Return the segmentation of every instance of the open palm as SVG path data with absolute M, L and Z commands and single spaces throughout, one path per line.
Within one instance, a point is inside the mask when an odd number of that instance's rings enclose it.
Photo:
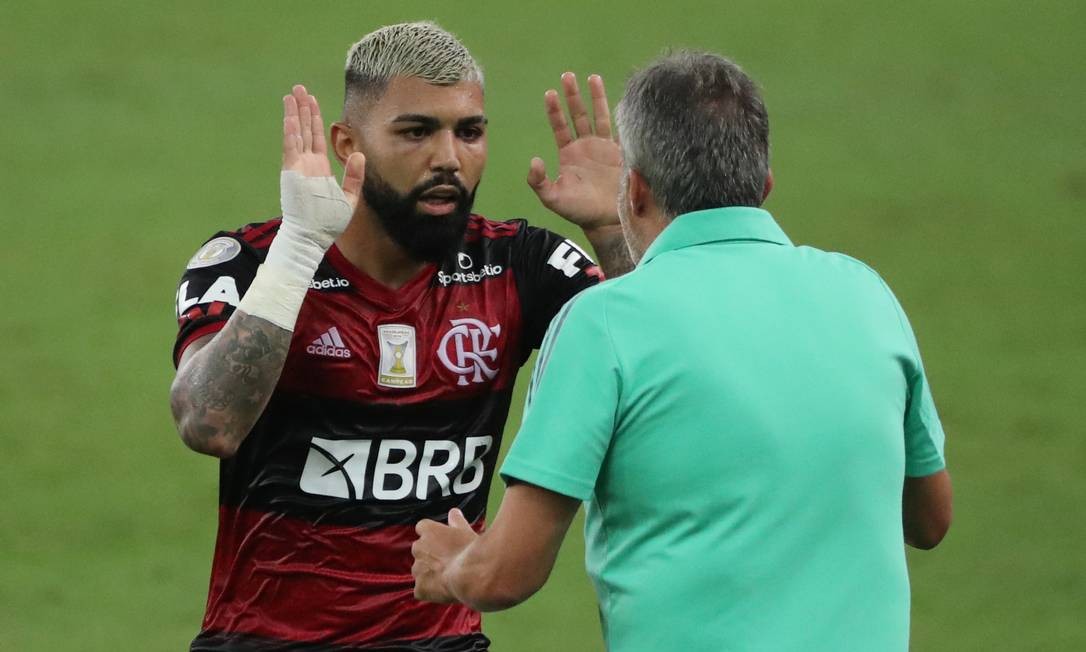
M 317 99 L 301 85 L 294 85 L 291 94 L 283 98 L 284 111 L 282 171 L 295 171 L 305 177 L 328 177 L 332 175 L 324 132 L 324 127 Z M 356 151 L 346 160 L 342 189 L 353 210 L 357 204 L 362 186 L 364 171 L 364 156 Z
M 553 181 L 547 178 L 544 161 L 537 157 L 532 159 L 527 181 L 544 206 L 585 230 L 619 224 L 616 205 L 622 161 L 620 148 L 612 137 L 610 114 L 603 81 L 599 75 L 591 75 L 588 80 L 593 107 L 593 120 L 589 119 L 586 107 L 580 95 L 575 74 L 567 72 L 561 78 L 572 125 L 572 130 L 564 114 L 556 91 L 550 90 L 545 95 L 546 112 L 558 147 L 558 175 Z

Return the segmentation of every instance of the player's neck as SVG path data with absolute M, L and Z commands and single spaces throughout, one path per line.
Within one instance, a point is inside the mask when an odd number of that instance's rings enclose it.
M 336 245 L 348 262 L 381 284 L 394 290 L 398 289 L 414 278 L 429 263 L 411 258 L 402 247 L 392 240 L 379 223 L 375 216 L 360 212 L 352 218 L 347 228 L 336 241 Z

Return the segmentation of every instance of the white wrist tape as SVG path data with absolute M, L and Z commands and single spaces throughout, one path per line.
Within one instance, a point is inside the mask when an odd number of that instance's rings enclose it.
M 293 331 L 299 311 L 314 274 L 325 253 L 349 222 L 353 210 L 333 177 L 305 177 L 294 171 L 282 171 L 280 180 L 283 221 L 264 262 L 258 269 L 255 278 L 238 306 L 240 310 L 270 322 L 288 331 Z

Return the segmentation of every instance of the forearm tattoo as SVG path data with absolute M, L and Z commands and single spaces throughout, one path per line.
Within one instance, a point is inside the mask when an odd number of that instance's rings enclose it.
M 291 332 L 238 310 L 228 323 L 179 373 L 171 393 L 171 405 L 182 439 L 194 450 L 207 452 L 236 449 L 260 416 L 278 381 L 291 341 Z
M 599 264 L 608 279 L 616 278 L 632 270 L 634 266 L 623 234 L 619 233 L 599 238 L 593 243 L 593 248 L 597 256 Z

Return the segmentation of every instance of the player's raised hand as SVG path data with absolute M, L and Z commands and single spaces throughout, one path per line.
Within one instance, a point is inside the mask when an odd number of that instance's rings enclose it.
M 612 136 L 610 113 L 603 80 L 599 75 L 589 75 L 588 84 L 593 108 L 591 120 L 579 89 L 576 77 L 572 72 L 565 72 L 561 79 L 569 115 L 567 120 L 556 90 L 548 90 L 545 94 L 546 113 L 558 148 L 558 175 L 553 181 L 547 177 L 544 161 L 538 157 L 532 158 L 527 180 L 545 207 L 586 230 L 618 224 L 617 199 L 621 169 L 621 151 Z
M 342 186 L 337 185 L 332 175 L 324 132 L 324 126 L 317 100 L 301 85 L 294 85 L 291 93 L 282 99 L 284 108 L 281 186 L 281 199 L 285 231 L 297 230 L 298 236 L 315 243 L 322 254 L 344 230 L 359 200 L 364 177 L 365 158 L 361 153 L 353 153 L 346 162 Z
M 294 85 L 290 94 L 283 97 L 283 147 L 282 170 L 295 172 L 307 177 L 318 177 L 331 176 L 331 170 L 328 158 L 323 122 L 317 100 L 303 85 Z
M 283 97 L 284 110 L 282 171 L 295 171 L 305 177 L 331 177 L 323 121 L 317 99 L 301 85 L 294 85 L 291 94 Z M 357 204 L 364 177 L 364 155 L 356 152 L 349 157 L 345 164 L 342 190 L 353 208 Z

